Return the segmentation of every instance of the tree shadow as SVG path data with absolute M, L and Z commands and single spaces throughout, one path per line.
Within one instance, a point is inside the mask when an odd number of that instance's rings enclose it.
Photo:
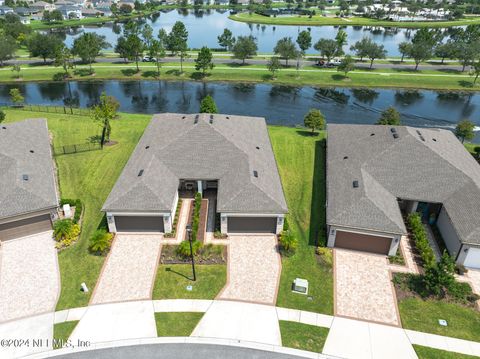
M 170 267 L 166 267 L 165 270 L 166 271 L 177 275 L 189 280 L 193 280 L 194 279 L 182 273 L 178 272 L 174 270 Z
M 243 67 L 248 65 L 247 63 L 243 63 L 234 62 L 226 64 L 227 67 L 236 68 Z
M 309 244 L 316 246 L 326 246 L 326 162 L 326 139 L 324 138 L 315 142 L 315 151 L 314 168 L 313 181 L 312 196 L 310 220 L 310 231 Z
M 94 135 L 89 137 L 88 136 L 87 141 L 90 143 L 100 143 L 101 141 L 101 135 Z
M 445 73 L 454 74 L 461 74 L 461 71 L 456 69 L 444 68 L 442 69 L 438 69 L 437 71 Z
M 137 70 L 135 69 L 122 69 L 121 71 L 124 76 L 126 76 L 130 77 L 136 74 L 137 74 Z
M 311 130 L 301 129 L 297 129 L 296 132 L 298 135 L 306 137 L 316 137 L 320 134 L 317 132 L 313 132 L 312 134 Z
M 178 76 L 179 76 L 183 73 L 179 70 L 177 69 L 174 69 L 166 71 L 166 74 Z
M 194 71 L 190 76 L 191 79 L 196 80 L 202 80 L 210 76 L 210 74 L 205 73 L 198 71 Z
M 340 74 L 332 74 L 331 78 L 335 81 L 342 81 L 345 77 L 344 75 Z
M 273 81 L 275 80 L 275 76 L 274 78 L 271 74 L 262 74 L 261 77 L 263 81 Z
M 473 82 L 468 81 L 464 80 L 461 80 L 458 82 L 460 86 L 467 88 L 473 88 L 474 86 Z
M 82 77 L 91 76 L 94 72 L 89 69 L 76 69 L 74 72 L 75 75 L 78 76 Z
M 157 71 L 149 70 L 150 71 L 146 71 L 142 72 L 141 76 L 145 78 L 158 78 L 158 76 L 156 75 L 158 75 Z

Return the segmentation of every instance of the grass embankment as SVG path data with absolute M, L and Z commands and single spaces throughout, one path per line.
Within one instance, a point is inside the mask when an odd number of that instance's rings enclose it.
M 282 271 L 277 302 L 277 306 L 300 309 L 328 314 L 333 314 L 333 278 L 331 265 L 317 259 L 315 252 L 315 237 L 324 241 L 325 203 L 325 131 L 314 137 L 307 131 L 300 129 L 271 126 L 269 130 L 271 141 L 279 169 L 289 210 L 287 217 L 290 228 L 298 239 L 299 243 L 298 248 L 293 256 L 282 259 Z M 292 281 L 297 277 L 307 279 L 309 283 L 309 291 L 308 296 L 291 292 Z
M 417 354 L 419 359 L 474 359 L 479 357 L 473 356 L 452 352 L 431 348 L 418 345 L 413 345 L 414 348 Z
M 255 23 L 276 25 L 313 26 L 379 26 L 388 27 L 411 28 L 441 28 L 457 26 L 464 26 L 472 24 L 480 24 L 480 17 L 472 18 L 466 18 L 458 20 L 448 21 L 423 22 L 419 21 L 408 22 L 379 20 L 361 17 L 355 17 L 345 18 L 317 15 L 310 17 L 306 15 L 296 15 L 289 17 L 267 17 L 254 13 L 242 12 L 228 17 L 232 20 L 250 23 Z
M 155 317 L 157 332 L 157 336 L 162 337 L 179 337 L 190 336 L 196 326 L 202 317 L 204 313 L 186 312 L 179 312 L 175 313 L 155 313 Z
M 55 157 L 58 169 L 61 198 L 78 198 L 82 200 L 85 207 L 80 238 L 76 243 L 58 254 L 61 278 L 61 293 L 57 306 L 57 310 L 87 305 L 91 294 L 97 281 L 105 257 L 90 254 L 88 250 L 89 238 L 102 222 L 103 214 L 100 210 L 105 200 L 138 141 L 151 117 L 150 115 L 121 114 L 119 119 L 112 122 L 112 139 L 119 142 L 115 145 L 101 150 L 60 156 Z M 88 117 L 84 116 L 55 114 L 14 110 L 7 110 L 7 122 L 16 121 L 28 118 L 47 118 L 49 129 L 53 136 L 54 146 L 68 145 L 88 142 L 91 136 L 100 135 L 100 127 Z M 85 293 L 80 290 L 80 286 L 83 281 L 91 291 Z
M 53 336 L 55 343 L 54 341 L 53 349 L 58 349 L 62 347 L 66 342 L 72 333 L 79 321 L 68 321 L 66 322 L 65 322 L 54 324 L 54 331 Z
M 328 335 L 329 329 L 327 328 L 318 327 L 305 324 L 287 321 L 279 321 L 282 341 L 283 346 L 312 352 L 321 353 Z
M 199 265 L 195 266 L 197 278 L 196 282 L 192 281 L 192 272 L 191 265 L 187 264 L 177 264 L 173 265 L 159 265 L 153 291 L 153 299 L 175 299 L 179 298 L 190 299 L 214 299 L 221 289 L 225 286 L 226 280 L 226 265 Z M 192 286 L 191 291 L 187 290 L 187 286 Z
M 457 304 L 438 300 L 423 300 L 419 298 L 408 298 L 401 300 L 398 303 L 403 328 L 424 332 L 474 341 L 480 341 L 480 313 L 474 309 Z M 438 322 L 439 319 L 447 320 L 448 326 L 441 326 Z
M 480 90 L 480 82 L 474 86 L 473 79 L 468 74 L 453 70 L 424 70 L 418 71 L 402 69 L 358 69 L 345 76 L 334 69 L 321 69 L 310 66 L 304 67 L 297 72 L 294 67 L 283 68 L 276 74 L 276 78 L 272 79 L 271 74 L 264 65 L 219 64 L 209 73 L 204 78 L 201 73 L 195 70 L 191 63 L 184 64 L 184 72 L 180 74 L 180 67 L 178 63 L 169 62 L 164 64 L 159 78 L 156 77 L 156 67 L 152 64 L 141 64 L 138 74 L 134 64 L 110 63 L 98 63 L 93 66 L 95 72 L 92 76 L 88 70 L 88 66 L 77 66 L 76 70 L 71 72 L 71 80 L 158 80 L 188 80 L 247 82 L 292 85 L 298 86 L 303 85 L 346 87 L 404 88 L 450 90 L 469 90 L 476 91 Z M 10 68 L 3 68 L 0 72 L 0 82 L 19 83 L 33 81 L 53 81 L 54 75 L 62 72 L 60 68 L 49 66 L 30 66 L 23 66 L 18 79 L 14 77 Z

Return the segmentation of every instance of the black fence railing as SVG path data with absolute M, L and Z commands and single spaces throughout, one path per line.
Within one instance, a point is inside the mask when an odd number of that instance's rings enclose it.
M 54 146 L 53 149 L 54 155 L 62 155 L 71 154 L 96 150 L 100 150 L 102 148 L 101 147 L 100 143 L 83 143 L 81 144 L 77 144 L 58 146 Z
M 65 114 L 85 116 L 90 116 L 91 110 L 87 108 L 82 108 L 63 106 L 38 105 L 24 104 L 13 105 L 5 104 L 0 104 L 0 107 L 14 108 L 14 109 L 33 112 L 41 112 L 48 113 Z

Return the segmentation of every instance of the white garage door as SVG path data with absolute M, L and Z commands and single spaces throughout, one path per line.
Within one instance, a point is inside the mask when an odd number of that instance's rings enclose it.
M 480 269 L 480 248 L 476 248 L 470 247 L 464 262 L 464 266 L 466 267 Z

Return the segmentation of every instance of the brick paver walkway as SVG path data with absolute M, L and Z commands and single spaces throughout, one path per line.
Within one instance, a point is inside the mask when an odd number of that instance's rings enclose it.
M 111 251 L 105 263 L 95 291 L 92 296 L 91 304 L 147 299 L 151 299 L 151 292 L 161 248 L 161 243 L 162 235 L 148 234 L 119 234 L 116 238 L 111 249 Z
M 272 235 L 261 235 L 257 236 L 229 236 L 228 261 L 228 282 L 226 286 L 220 294 L 218 299 L 226 299 L 247 301 L 270 304 L 275 304 L 278 282 L 281 269 L 281 261 L 277 249 L 277 243 L 276 236 Z
M 335 295 L 336 315 L 389 324 L 398 326 L 400 322 L 398 317 L 393 287 L 391 281 L 387 260 L 385 256 L 354 251 L 335 249 Z
M 3 242 L 1 246 L 0 273 L 0 322 L 47 312 L 54 311 L 58 297 L 60 282 L 58 268 L 57 253 L 51 231 L 39 234 Z

